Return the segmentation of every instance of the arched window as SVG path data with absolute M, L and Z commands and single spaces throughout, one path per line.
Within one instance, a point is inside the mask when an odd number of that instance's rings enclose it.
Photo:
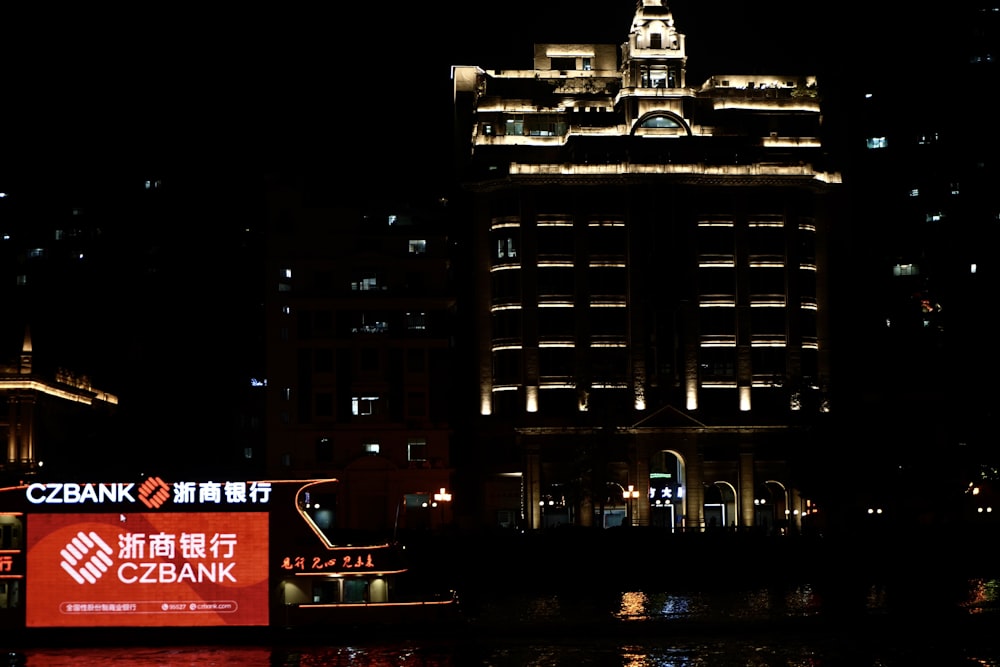
M 654 115 L 643 120 L 640 126 L 642 128 L 678 128 L 682 126 L 672 117 L 664 115 Z

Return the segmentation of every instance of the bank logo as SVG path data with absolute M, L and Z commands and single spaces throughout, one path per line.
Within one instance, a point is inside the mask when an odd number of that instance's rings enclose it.
M 59 552 L 62 559 L 60 565 L 77 583 L 82 585 L 87 583 L 94 584 L 104 575 L 113 564 L 110 556 L 113 552 L 112 548 L 98 535 L 92 531 L 88 533 L 81 531 Z
M 138 498 L 148 509 L 156 509 L 162 506 L 171 496 L 171 492 L 170 485 L 158 477 L 149 477 L 139 486 L 138 493 Z

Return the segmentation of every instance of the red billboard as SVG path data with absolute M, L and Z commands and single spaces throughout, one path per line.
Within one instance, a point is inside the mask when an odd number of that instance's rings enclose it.
M 268 624 L 268 514 L 264 512 L 217 512 L 149 513 L 118 514 L 33 514 L 28 517 L 27 532 L 26 623 L 27 627 L 252 626 Z

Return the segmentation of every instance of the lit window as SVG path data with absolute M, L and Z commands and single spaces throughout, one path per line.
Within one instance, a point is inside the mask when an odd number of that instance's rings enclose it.
M 378 455 L 380 452 L 380 443 L 377 441 L 368 441 L 363 443 L 363 449 L 366 454 L 373 455 Z
M 352 414 L 356 416 L 370 416 L 376 414 L 378 398 L 377 396 L 354 396 L 352 399 Z
M 352 291 L 370 291 L 378 289 L 378 280 L 376 275 L 372 274 L 352 283 Z
M 582 69 L 585 71 L 590 71 L 592 68 L 592 62 L 591 58 L 582 58 Z
M 886 137 L 872 137 L 867 139 L 867 149 L 882 149 L 887 148 L 887 141 Z
M 291 311 L 291 307 L 286 305 L 282 307 L 282 313 L 286 315 L 290 315 Z
M 28 257 L 33 258 L 39 258 L 44 257 L 45 253 L 44 248 L 33 248 L 28 251 Z
M 428 460 L 426 451 L 427 447 L 427 443 L 425 438 L 412 438 L 407 441 L 408 455 L 408 461 L 420 462 Z
M 386 333 L 388 330 L 388 322 L 381 320 L 374 320 L 370 315 L 362 314 L 360 325 L 351 328 L 353 333 L 362 333 L 375 334 Z
M 27 275 L 23 274 L 19 274 L 16 279 L 17 284 L 20 285 L 26 285 L 28 281 Z
M 281 393 L 283 400 L 290 400 L 291 396 L 291 389 L 287 387 L 286 387 L 281 390 Z
M 509 258 L 517 258 L 517 252 L 513 238 L 508 237 L 508 238 L 497 239 L 497 258 L 501 259 L 506 257 Z
M 898 264 L 893 267 L 893 276 L 908 276 L 919 275 L 919 269 L 917 264 Z
M 909 193 L 910 198 L 911 197 L 918 197 L 919 195 L 919 189 L 917 188 L 912 188 Z
M 406 317 L 407 329 L 413 331 L 421 331 L 426 330 L 426 312 L 407 312 Z
M 410 239 L 409 242 L 409 254 L 424 254 L 426 251 L 426 240 L 418 239 Z
M 287 268 L 285 270 L 284 268 L 282 274 L 284 278 L 290 279 L 292 277 L 292 273 L 291 269 Z
M 973 262 L 970 266 L 970 273 L 975 274 L 977 271 L 977 264 Z
M 938 211 L 936 212 L 931 212 L 926 214 L 926 222 L 937 222 L 942 220 L 944 216 L 943 212 Z
M 950 195 L 956 196 L 960 194 L 959 182 L 952 182 L 950 185 Z
M 655 115 L 644 120 L 641 125 L 642 128 L 676 128 L 681 127 L 677 121 L 670 117 L 662 115 Z
M 388 225 L 390 226 L 394 225 L 397 221 L 397 215 L 388 215 Z

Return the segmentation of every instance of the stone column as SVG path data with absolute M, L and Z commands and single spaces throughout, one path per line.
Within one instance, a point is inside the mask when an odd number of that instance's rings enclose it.
M 741 515 L 741 527 L 752 527 L 754 523 L 754 514 L 755 510 L 754 499 L 755 486 L 754 481 L 754 459 L 752 451 L 748 448 L 741 447 L 739 458 L 739 491 L 738 498 L 739 506 L 738 510 Z

